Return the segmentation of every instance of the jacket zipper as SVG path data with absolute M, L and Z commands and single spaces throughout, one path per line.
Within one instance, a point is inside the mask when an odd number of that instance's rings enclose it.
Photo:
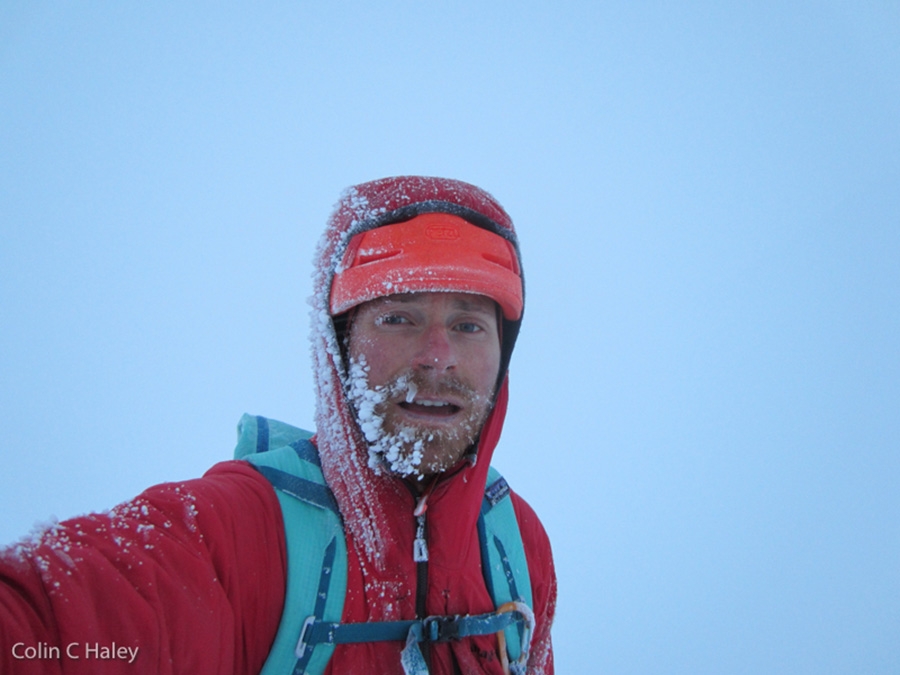
M 413 545 L 413 558 L 416 565 L 416 616 L 420 619 L 426 618 L 427 614 L 426 604 L 428 585 L 428 549 L 426 533 L 426 522 L 427 500 L 431 490 L 427 490 L 418 501 L 413 514 L 416 520 L 416 533 Z M 429 670 L 431 665 L 430 652 L 430 643 L 426 641 L 421 644 L 422 653 Z
M 414 543 L 414 548 L 413 557 L 417 567 L 416 606 L 417 618 L 425 618 L 428 575 L 428 550 L 426 538 L 426 529 L 425 514 L 416 516 L 417 525 L 416 536 Z
M 413 560 L 416 564 L 416 618 L 425 619 L 425 600 L 428 595 L 428 542 L 425 537 L 425 512 L 426 508 L 425 499 L 421 499 L 416 507 L 414 514 L 416 518 L 416 537 L 413 543 Z

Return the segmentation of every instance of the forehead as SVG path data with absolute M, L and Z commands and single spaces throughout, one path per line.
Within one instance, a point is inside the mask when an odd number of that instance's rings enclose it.
M 449 292 L 416 292 L 414 293 L 403 293 L 386 296 L 363 303 L 357 308 L 357 312 L 377 311 L 394 307 L 422 307 L 439 306 L 458 311 L 482 313 L 496 316 L 498 305 L 491 299 L 485 296 L 471 293 Z

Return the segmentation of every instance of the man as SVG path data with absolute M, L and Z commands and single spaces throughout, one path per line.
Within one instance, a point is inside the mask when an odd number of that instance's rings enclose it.
M 157 486 L 108 513 L 73 519 L 5 553 L 0 563 L 0 624 L 4 633 L 0 672 L 256 673 L 263 672 L 388 673 L 553 673 L 550 626 L 555 608 L 556 584 L 548 538 L 534 513 L 488 466 L 501 431 L 507 400 L 507 369 L 522 317 L 524 295 L 517 241 L 509 216 L 488 193 L 463 182 L 423 177 L 399 177 L 370 182 L 346 191 L 331 218 L 317 254 L 311 333 L 318 400 L 315 437 L 266 418 L 243 418 L 237 455 L 251 460 L 220 463 L 199 480 Z

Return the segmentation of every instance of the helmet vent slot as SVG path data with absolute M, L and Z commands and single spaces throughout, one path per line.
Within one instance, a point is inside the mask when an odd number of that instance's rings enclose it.
M 355 264 L 358 265 L 363 265 L 391 258 L 400 255 L 401 251 L 397 249 L 370 249 L 366 250 L 360 250 L 357 254 Z

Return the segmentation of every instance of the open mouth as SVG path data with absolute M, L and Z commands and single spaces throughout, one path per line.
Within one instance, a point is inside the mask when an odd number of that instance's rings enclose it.
M 418 400 L 412 402 L 402 401 L 397 405 L 405 411 L 418 417 L 437 418 L 451 418 L 462 410 L 460 406 L 447 401 Z

